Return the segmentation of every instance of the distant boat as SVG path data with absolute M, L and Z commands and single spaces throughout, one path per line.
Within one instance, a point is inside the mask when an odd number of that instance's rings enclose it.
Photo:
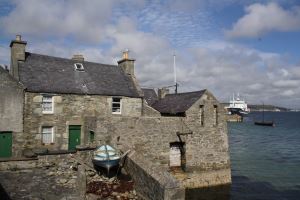
M 262 122 L 257 121 L 253 123 L 255 123 L 255 125 L 268 126 L 275 126 L 274 122 L 272 121 L 267 122 L 269 121 L 260 121 Z
M 94 155 L 92 161 L 95 166 L 104 168 L 107 170 L 107 174 L 109 174 L 110 169 L 119 165 L 120 157 L 116 149 L 115 149 L 109 145 L 102 145 L 95 150 Z
M 264 103 L 263 105 L 262 120 L 263 121 L 255 121 L 254 123 L 255 125 L 266 126 L 270 126 L 274 127 L 275 125 L 276 124 L 272 121 L 265 121 L 264 118 Z
M 230 99 L 229 106 L 225 108 L 227 109 L 229 114 L 233 115 L 236 114 L 241 116 L 246 115 L 250 113 L 250 110 L 247 105 L 246 101 L 241 99 L 239 95 L 239 93 L 235 99 L 235 97 L 233 93 L 233 97 L 231 101 Z

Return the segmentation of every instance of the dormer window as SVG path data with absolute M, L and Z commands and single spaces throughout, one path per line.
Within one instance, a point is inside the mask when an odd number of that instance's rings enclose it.
M 80 71 L 83 72 L 84 70 L 83 64 L 81 63 L 75 63 L 74 66 L 76 71 Z

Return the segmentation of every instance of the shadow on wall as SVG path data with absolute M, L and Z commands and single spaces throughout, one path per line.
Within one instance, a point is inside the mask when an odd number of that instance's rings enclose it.
M 0 199 L 3 200 L 12 200 L 4 189 L 0 183 L 0 196 L 1 198 Z

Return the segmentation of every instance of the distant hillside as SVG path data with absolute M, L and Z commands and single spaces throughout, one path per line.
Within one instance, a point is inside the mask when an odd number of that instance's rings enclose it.
M 272 105 L 248 105 L 248 107 L 249 107 L 251 111 L 262 111 L 264 109 L 266 111 L 284 111 L 282 112 L 290 111 L 290 109 L 284 107 L 280 107 Z
M 281 107 L 280 107 L 272 105 L 264 105 L 264 110 L 267 111 L 281 111 L 283 112 L 290 111 L 292 110 L 287 108 Z M 263 105 L 248 105 L 248 108 L 250 108 L 250 111 L 262 111 L 263 109 Z M 220 103 L 225 107 L 229 106 L 229 103 Z

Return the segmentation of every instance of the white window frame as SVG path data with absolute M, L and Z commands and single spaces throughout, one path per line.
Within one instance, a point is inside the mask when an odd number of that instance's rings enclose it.
M 54 127 L 52 126 L 42 126 L 41 129 L 41 136 L 42 144 L 47 145 L 53 144 L 54 142 Z M 51 141 L 49 142 L 45 142 L 44 139 L 44 135 L 47 134 L 51 134 Z M 50 130 L 50 132 L 47 132 L 46 129 Z
M 42 97 L 42 110 L 43 114 L 53 114 L 54 112 L 54 100 L 53 96 L 49 96 L 45 95 L 43 96 Z M 44 105 L 45 104 L 47 103 L 51 103 L 51 110 L 45 110 Z M 50 99 L 51 97 L 51 101 L 49 101 L 47 100 L 46 102 L 44 98 L 48 98 Z
M 122 98 L 120 97 L 112 97 L 112 101 L 111 106 L 112 110 L 112 114 L 121 114 L 122 106 Z M 114 106 L 113 105 L 115 104 L 119 104 L 119 111 L 114 111 Z M 119 99 L 120 101 L 119 102 L 115 102 L 114 99 Z M 117 106 L 116 108 L 118 108 Z

